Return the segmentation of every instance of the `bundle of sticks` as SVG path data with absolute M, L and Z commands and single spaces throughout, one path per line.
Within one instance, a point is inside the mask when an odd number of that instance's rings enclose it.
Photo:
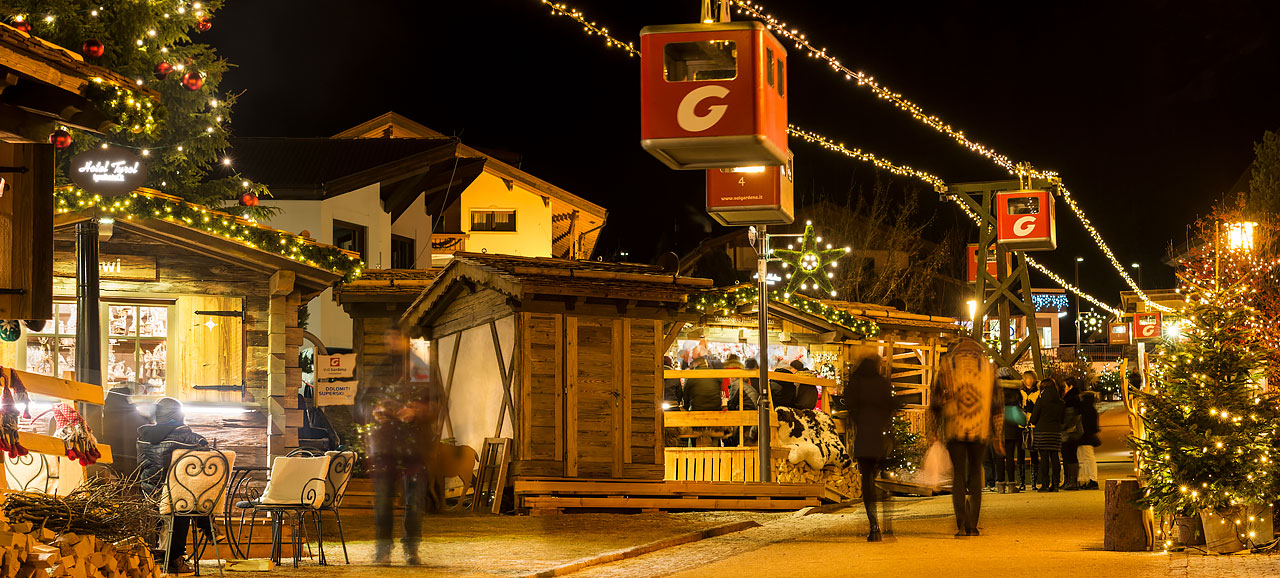
M 92 478 L 66 496 L 61 496 L 35 492 L 8 492 L 1 508 L 9 522 L 31 522 L 34 527 L 47 529 L 57 533 L 71 532 L 83 535 L 90 534 L 107 541 L 116 541 L 135 536 L 148 536 L 155 532 L 159 516 L 156 502 L 139 491 L 136 480 L 129 478 Z

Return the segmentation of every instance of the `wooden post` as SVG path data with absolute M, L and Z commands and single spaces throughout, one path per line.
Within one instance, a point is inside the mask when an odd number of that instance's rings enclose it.
M 269 279 L 270 286 L 268 348 L 269 353 L 267 405 L 268 465 L 272 456 L 283 455 L 298 445 L 298 429 L 301 425 L 301 411 L 297 409 L 297 388 L 302 384 L 297 351 L 301 341 L 301 329 L 297 327 L 297 311 L 300 301 L 300 294 L 294 290 L 294 274 L 290 271 L 279 271 Z
M 1110 551 L 1145 551 L 1149 549 L 1148 527 L 1144 520 L 1143 511 L 1133 503 L 1142 495 L 1137 479 L 1107 479 L 1105 486 L 1104 529 L 1104 549 Z

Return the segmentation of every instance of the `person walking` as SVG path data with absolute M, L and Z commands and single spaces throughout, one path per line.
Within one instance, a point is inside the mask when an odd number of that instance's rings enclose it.
M 1058 492 L 1060 459 L 1059 454 L 1062 444 L 1061 438 L 1065 408 L 1061 398 L 1058 386 L 1052 378 L 1040 381 L 1040 394 L 1029 421 L 1033 428 L 1034 448 L 1039 454 L 1039 465 L 1037 479 L 1041 485 L 1037 491 L 1042 492 Z
M 855 428 L 853 451 L 861 477 L 863 500 L 869 523 L 868 541 L 877 542 L 883 540 L 877 511 L 883 503 L 881 493 L 875 485 L 875 481 L 892 446 L 892 417 L 898 406 L 891 383 L 880 372 L 881 358 L 873 352 L 859 361 L 857 367 L 851 374 L 845 390 L 845 401 L 849 408 L 849 416 Z M 887 521 L 888 533 L 892 534 L 891 521 Z
M 139 482 L 145 494 L 159 498 L 167 477 L 173 451 L 180 449 L 208 449 L 208 443 L 205 437 L 192 431 L 186 424 L 182 405 L 178 400 L 170 397 L 162 397 L 155 401 L 153 409 L 154 424 L 141 425 L 137 430 L 137 453 L 139 464 Z M 166 571 L 170 574 L 190 573 L 194 570 L 185 562 L 187 535 L 192 517 L 174 516 L 172 534 L 169 541 Z M 212 533 L 206 522 L 204 529 Z
M 940 360 L 932 391 L 930 406 L 932 416 L 936 422 L 939 439 L 945 443 L 952 462 L 953 476 L 952 498 L 958 537 L 979 535 L 979 520 L 983 479 L 982 465 L 984 452 L 993 431 L 1003 426 L 1002 408 L 1003 396 L 998 393 L 994 370 L 982 346 L 971 337 L 963 337 L 950 345 L 947 354 Z M 1004 453 L 1002 444 L 998 451 Z
M 997 466 L 1003 472 L 1002 481 L 997 481 L 997 493 L 1020 493 L 1021 466 L 1025 456 L 1022 440 L 1023 431 L 1027 422 L 1022 401 L 1021 383 L 1013 369 L 1008 367 L 1001 367 L 997 372 L 997 381 L 1002 395 L 1003 405 L 1003 436 L 999 443 L 1003 443 L 1004 450 L 1002 463 Z
M 1064 490 L 1079 490 L 1077 481 L 1079 466 L 1077 455 L 1077 449 L 1083 434 L 1080 411 L 1081 399 L 1081 389 L 1075 377 L 1067 377 L 1064 381 L 1063 401 L 1065 409 L 1064 414 L 1061 452 L 1063 467 L 1063 474 L 1060 488 Z
M 1033 371 L 1023 371 L 1021 395 L 1024 415 L 1030 416 L 1040 395 L 1038 386 L 1039 380 Z M 1022 430 L 1023 435 L 1022 446 L 1028 455 L 1030 466 L 1030 479 L 1033 489 L 1039 485 L 1038 475 L 1039 455 L 1033 448 L 1032 429 L 1029 425 Z M 1019 480 L 1019 486 L 1021 490 L 1026 490 L 1026 477 L 1023 471 L 1020 471 Z
M 132 390 L 126 386 L 117 386 L 106 391 L 101 440 L 112 448 L 113 462 L 107 465 L 121 478 L 132 474 L 138 465 L 137 444 L 140 428 L 148 424 L 148 420 L 143 417 L 131 400 Z
M 1099 415 L 1096 407 L 1098 399 L 1096 393 L 1092 391 L 1086 391 L 1081 394 L 1080 412 L 1083 434 L 1077 449 L 1079 468 L 1079 472 L 1077 480 L 1080 489 L 1089 490 L 1099 490 L 1097 465 L 1094 448 L 1101 445 Z

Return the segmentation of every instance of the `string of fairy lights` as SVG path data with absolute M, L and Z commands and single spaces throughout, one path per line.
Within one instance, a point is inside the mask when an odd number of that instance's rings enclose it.
M 248 219 L 185 201 L 178 197 L 145 190 L 137 190 L 126 195 L 108 198 L 71 186 L 54 189 L 55 211 L 60 214 L 96 207 L 106 216 L 127 220 L 153 218 L 180 224 L 238 242 L 252 248 L 274 253 L 298 262 L 343 274 L 346 281 L 360 277 L 364 265 L 357 254 L 284 231 L 264 226 Z
M 1041 178 L 1056 184 L 1062 197 L 1115 269 L 1126 282 L 1148 306 L 1163 311 L 1172 310 L 1150 300 L 1119 261 L 1065 186 L 1056 172 L 1035 170 L 1026 165 L 1016 164 L 1006 156 L 989 147 L 968 138 L 963 131 L 956 129 L 936 115 L 927 114 L 921 106 L 884 86 L 865 73 L 848 68 L 823 48 L 815 47 L 799 29 L 791 27 L 765 11 L 764 6 L 747 0 L 732 0 L 740 13 L 759 19 L 771 30 L 790 40 L 810 57 L 822 60 L 833 70 L 844 75 L 845 80 L 855 82 L 857 86 L 870 89 L 874 94 L 928 127 L 953 139 L 956 143 L 985 158 L 1015 176 Z
M 850 148 L 827 137 L 794 125 L 788 125 L 788 134 L 807 142 L 901 176 L 913 177 L 927 183 L 939 192 L 945 192 L 946 184 L 943 179 L 928 172 L 905 165 L 899 165 L 860 148 Z M 607 28 L 587 19 L 583 13 L 562 3 L 539 0 L 551 10 L 552 15 L 568 17 L 581 24 L 586 34 L 603 37 L 606 48 L 617 48 L 637 57 L 639 52 L 632 43 L 622 41 L 611 35 Z M 1068 204 L 1129 285 L 1137 289 L 1139 297 L 1152 307 L 1164 311 L 1170 311 L 1168 307 L 1153 302 L 1137 287 L 1106 244 L 1065 187 L 1058 186 L 1068 200 Z M 1069 283 L 1028 255 L 1028 264 L 1048 277 L 1060 286 L 1118 317 L 1124 316 L 1122 311 L 1101 301 Z M 811 55 L 821 55 L 838 67 L 842 66 L 823 49 L 815 49 L 798 31 L 786 30 L 781 23 L 757 9 L 747 13 L 766 20 L 767 24 L 794 41 L 801 47 L 811 49 Z M 974 143 L 975 147 L 967 147 L 987 157 L 987 151 L 1008 162 L 1008 166 L 988 156 L 1011 173 L 1054 181 L 1061 181 L 1055 172 L 1041 171 L 1018 166 L 983 146 Z M 852 70 L 836 68 L 847 71 L 850 78 L 859 78 L 860 82 L 884 93 L 880 97 L 896 102 L 911 102 L 875 83 L 873 78 Z M 956 197 L 948 196 L 971 218 L 981 225 L 981 219 Z M 924 116 L 924 122 L 942 122 L 936 117 Z M 912 103 L 908 107 L 922 115 L 921 109 Z M 962 139 L 963 132 L 955 131 Z

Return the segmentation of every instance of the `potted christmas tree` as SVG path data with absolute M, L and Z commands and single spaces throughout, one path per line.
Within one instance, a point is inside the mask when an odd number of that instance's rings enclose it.
M 1276 474 L 1274 448 L 1276 429 L 1280 423 L 1275 394 L 1267 392 L 1260 382 L 1264 369 L 1265 350 L 1258 341 L 1254 309 L 1248 304 L 1249 286 L 1242 284 L 1216 291 L 1199 291 L 1188 299 L 1181 339 L 1162 342 L 1152 357 L 1149 388 L 1133 391 L 1145 431 L 1131 439 L 1145 493 L 1140 503 L 1164 518 L 1200 515 L 1208 547 L 1221 552 L 1239 551 L 1246 544 L 1270 541 L 1273 536 L 1270 507 Z

